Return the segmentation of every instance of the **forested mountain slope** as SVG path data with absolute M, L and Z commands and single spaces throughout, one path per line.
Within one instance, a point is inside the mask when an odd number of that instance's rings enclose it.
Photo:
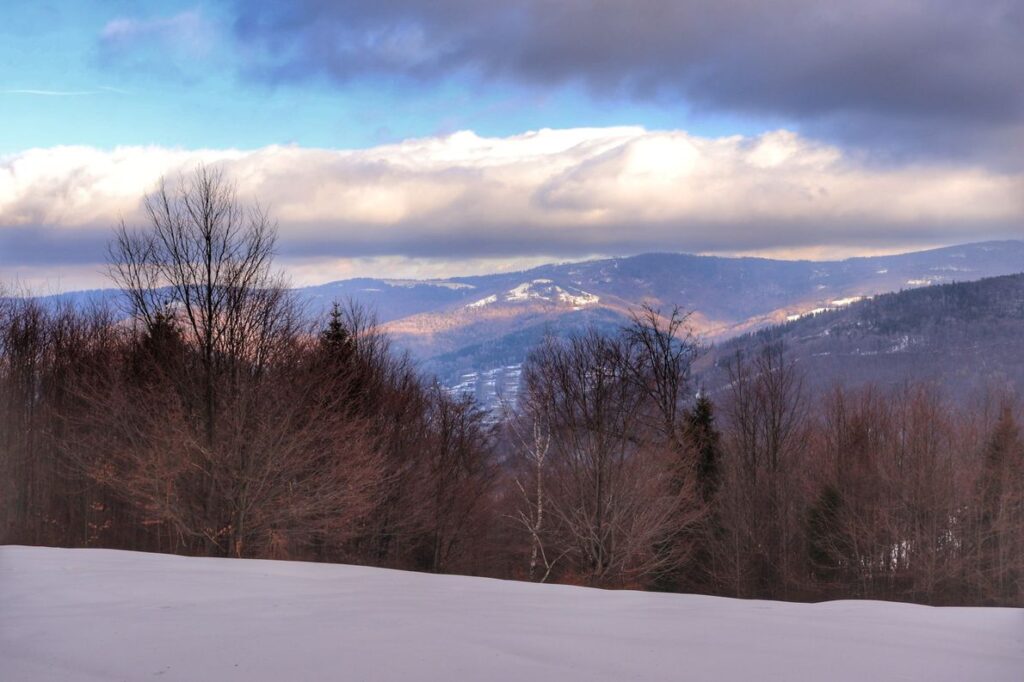
M 849 386 L 870 382 L 890 386 L 911 380 L 932 382 L 953 397 L 962 397 L 989 388 L 1024 389 L 1024 273 L 966 282 L 950 283 L 880 295 L 850 304 L 843 308 L 815 313 L 721 343 L 702 362 L 702 380 L 710 391 L 721 390 L 728 382 L 727 364 L 738 352 L 749 356 L 767 344 L 782 344 L 788 357 L 798 363 L 813 388 L 841 382 Z

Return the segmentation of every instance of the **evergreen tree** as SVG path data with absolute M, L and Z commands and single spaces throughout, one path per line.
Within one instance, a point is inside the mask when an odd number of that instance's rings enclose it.
M 166 307 L 154 314 L 151 321 L 140 336 L 132 358 L 132 368 L 135 378 L 144 383 L 154 382 L 161 375 L 166 376 L 173 375 L 179 363 L 183 361 L 186 347 L 180 331 L 174 319 L 173 313 Z
M 327 325 L 320 333 L 320 346 L 332 360 L 342 367 L 348 365 L 355 351 L 355 342 L 344 322 L 344 316 L 339 304 L 334 302 Z
M 704 503 L 710 503 L 719 489 L 721 478 L 721 465 L 720 434 L 715 425 L 715 419 L 712 401 L 702 393 L 698 398 L 692 410 L 686 415 L 685 430 L 686 439 L 696 454 L 696 469 L 698 486 Z
M 326 325 L 321 331 L 319 337 L 319 361 L 322 365 L 323 378 L 333 383 L 335 395 L 343 397 L 342 403 L 349 415 L 363 414 L 368 408 L 366 401 L 367 380 L 365 363 L 359 359 L 356 338 L 347 322 L 345 313 L 340 305 L 334 302 Z
M 721 483 L 721 433 L 716 429 L 713 403 L 706 395 L 700 394 L 692 409 L 686 411 L 683 419 L 682 438 L 684 446 L 684 459 L 674 472 L 673 492 L 679 493 L 691 476 L 695 476 L 697 489 L 705 508 L 705 515 L 698 523 L 675 534 L 669 542 L 692 547 L 689 562 L 685 569 L 681 567 L 658 575 L 651 585 L 651 589 L 662 591 L 674 591 L 691 590 L 701 592 L 713 591 L 714 575 L 714 562 L 711 549 L 720 531 L 720 523 L 714 501 Z
M 808 511 L 807 524 L 807 553 L 810 572 L 819 581 L 832 585 L 839 579 L 848 558 L 848 544 L 844 538 L 841 525 L 843 502 L 842 494 L 834 484 L 826 484 Z

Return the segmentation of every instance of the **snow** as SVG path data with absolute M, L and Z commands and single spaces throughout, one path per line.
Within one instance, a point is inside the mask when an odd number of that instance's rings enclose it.
M 475 285 L 458 282 L 434 280 L 394 279 L 382 280 L 386 284 L 392 287 L 411 288 L 423 286 L 430 286 L 455 290 L 468 289 L 476 289 Z
M 515 404 L 521 387 L 520 383 L 522 371 L 522 364 L 513 364 L 501 367 L 494 367 L 478 372 L 470 372 L 461 374 L 457 383 L 446 388 L 450 395 L 460 397 L 468 394 L 475 396 L 488 415 L 485 420 L 489 423 L 495 423 L 500 417 L 503 406 Z
M 505 298 L 508 301 L 520 301 L 527 300 L 531 298 L 541 298 L 542 295 L 533 290 L 533 284 L 546 284 L 551 280 L 535 280 L 531 283 L 523 283 L 515 287 L 507 292 Z
M 574 306 L 576 310 L 585 306 L 597 304 L 600 300 L 598 296 L 590 293 L 581 291 L 579 295 L 574 295 L 561 290 L 558 295 L 559 300 Z
M 786 321 L 794 321 L 806 317 L 812 317 L 815 315 L 848 306 L 859 301 L 872 298 L 863 296 L 853 296 L 849 297 L 832 300 L 829 305 L 812 309 L 805 312 L 790 314 L 786 316 Z
M 574 294 L 553 283 L 551 279 L 535 279 L 530 282 L 522 283 L 505 293 L 504 300 L 508 302 L 519 302 L 531 300 L 566 303 L 578 310 L 585 306 L 597 304 L 600 300 L 599 296 L 580 290 Z
M 310 563 L 193 558 L 103 550 L 0 547 L 0 679 L 13 681 L 172 680 L 506 680 L 515 682 L 633 680 L 953 680 L 1020 681 L 1024 675 L 1024 609 L 938 608 L 878 602 L 833 602 L 815 605 L 578 588 Z
M 497 295 L 491 295 L 484 298 L 471 303 L 464 306 L 467 308 L 478 308 L 486 306 L 497 302 Z
M 833 310 L 829 307 L 818 307 L 805 312 L 787 315 L 787 321 L 794 321 L 806 317 L 812 317 L 818 314 Z

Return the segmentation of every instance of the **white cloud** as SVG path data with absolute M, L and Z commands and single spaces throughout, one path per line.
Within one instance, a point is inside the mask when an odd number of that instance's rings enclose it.
M 15 95 L 25 95 L 49 97 L 72 97 L 98 94 L 100 90 L 58 90 L 36 89 L 7 89 L 0 90 L 0 94 Z
M 150 83 L 154 77 L 190 83 L 197 82 L 224 68 L 222 49 L 225 40 L 219 24 L 207 18 L 201 10 L 194 9 L 163 17 L 118 17 L 108 22 L 99 33 L 96 43 L 96 55 L 99 65 L 104 69 L 128 78 L 133 73 L 144 76 Z
M 474 259 L 587 254 L 655 250 L 812 252 L 833 249 L 876 251 L 891 244 L 934 243 L 1017 236 L 1024 217 L 1024 177 L 966 166 L 932 164 L 880 167 L 828 145 L 782 130 L 754 137 L 701 138 L 679 131 L 650 131 L 636 127 L 536 131 L 505 138 L 483 138 L 469 131 L 360 150 L 333 150 L 275 146 L 249 151 L 122 147 L 110 151 L 80 146 L 34 149 L 0 158 L 0 239 L 30 228 L 51 234 L 95 234 L 98 240 L 121 216 L 138 221 L 140 198 L 162 176 L 186 172 L 200 162 L 223 164 L 246 199 L 259 198 L 280 221 L 282 251 L 294 260 L 318 258 L 324 263 L 343 258 L 425 258 L 469 262 Z M 33 245 L 23 236 L 18 243 L 26 258 Z M 98 259 L 102 250 L 80 257 Z
M 199 10 L 188 10 L 172 16 L 151 18 L 120 17 L 107 22 L 100 34 L 100 40 L 107 45 L 135 43 L 141 41 L 160 41 L 171 47 L 187 50 L 196 54 L 202 54 L 210 49 L 214 29 Z

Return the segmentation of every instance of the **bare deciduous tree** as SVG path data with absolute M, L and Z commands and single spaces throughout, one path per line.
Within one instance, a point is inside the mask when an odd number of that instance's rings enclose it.
M 726 406 L 729 436 L 726 442 L 729 459 L 727 470 L 729 493 L 721 499 L 727 506 L 723 519 L 727 529 L 730 560 L 721 562 L 738 596 L 785 597 L 787 586 L 793 578 L 799 553 L 795 545 L 801 538 L 799 513 L 794 492 L 800 485 L 799 477 L 807 439 L 807 404 L 801 374 L 793 364 L 786 361 L 781 348 L 770 345 L 751 361 L 736 357 L 730 365 L 730 399 Z
M 286 310 L 290 302 L 281 278 L 271 270 L 277 227 L 259 206 L 246 206 L 238 200 L 234 185 L 215 167 L 199 166 L 191 175 L 179 178 L 173 187 L 166 179 L 144 200 L 148 224 L 144 229 L 129 229 L 123 222 L 117 230 L 109 255 L 111 277 L 126 292 L 132 314 L 150 330 L 164 317 L 171 317 L 198 352 L 202 386 L 201 405 L 207 444 L 215 440 L 218 390 L 244 360 L 258 369 L 272 350 L 279 327 L 295 322 Z
M 672 491 L 666 460 L 672 456 L 663 439 L 649 428 L 657 409 L 635 379 L 626 341 L 592 332 L 563 342 L 550 340 L 532 355 L 526 369 L 526 399 L 545 415 L 550 429 L 549 509 L 558 526 L 553 531 L 563 552 L 583 579 L 592 584 L 615 582 L 620 584 L 645 579 L 681 564 L 686 554 L 670 541 L 681 525 L 694 520 L 679 513 L 688 501 L 689 490 Z
M 550 556 L 546 548 L 548 528 L 546 518 L 547 461 L 551 446 L 551 435 L 547 420 L 534 403 L 527 401 L 517 413 L 511 411 L 506 417 L 506 427 L 509 431 L 516 458 L 516 473 L 513 478 L 518 494 L 513 517 L 517 525 L 529 535 L 529 549 L 527 577 L 531 582 L 538 578 L 538 571 L 542 566 L 543 572 L 539 577 L 539 582 L 546 582 L 554 568 L 567 551 L 563 549 L 560 554 Z

